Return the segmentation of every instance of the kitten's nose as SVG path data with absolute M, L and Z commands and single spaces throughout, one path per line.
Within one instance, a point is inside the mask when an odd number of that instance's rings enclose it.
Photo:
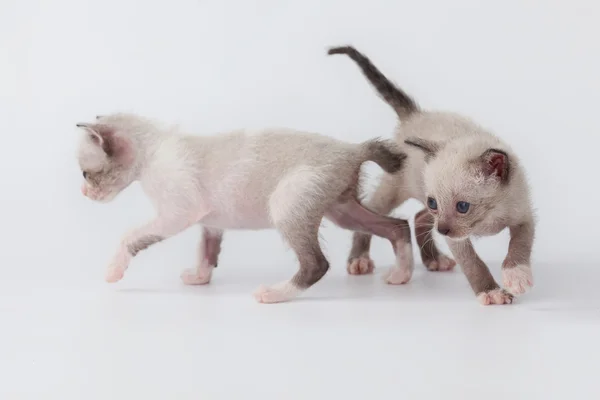
M 81 191 L 84 196 L 87 196 L 87 187 L 84 183 L 81 187 Z
M 450 232 L 450 228 L 446 225 L 438 225 L 438 227 L 437 229 L 440 234 L 444 235 L 448 235 Z

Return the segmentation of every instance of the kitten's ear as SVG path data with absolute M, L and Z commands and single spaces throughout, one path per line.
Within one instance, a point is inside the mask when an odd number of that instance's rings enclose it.
M 509 178 L 509 158 L 507 153 L 501 150 L 495 149 L 488 149 L 479 157 L 483 165 L 483 169 L 484 173 L 488 176 L 493 176 L 498 178 L 502 182 L 507 182 Z
M 423 151 L 426 155 L 426 159 L 433 157 L 441 149 L 441 145 L 437 143 L 423 139 L 417 138 L 408 138 L 403 142 L 406 144 L 419 149 Z
M 97 128 L 95 124 L 89 123 L 77 123 L 76 126 L 85 130 L 94 143 L 95 143 L 100 146 L 102 146 L 104 142 L 104 139 L 100 133 L 100 129 Z
M 109 128 L 103 125 L 91 123 L 77 123 L 76 126 L 85 130 L 93 142 L 104 150 L 104 151 L 108 156 L 112 156 L 112 147 L 110 143 L 111 132 Z

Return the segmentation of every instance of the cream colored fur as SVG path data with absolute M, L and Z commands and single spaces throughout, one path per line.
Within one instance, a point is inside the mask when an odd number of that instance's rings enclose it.
M 411 197 L 431 207 L 418 213 L 415 219 L 417 238 L 423 261 L 429 270 L 446 270 L 454 267 L 454 261 L 441 254 L 434 243 L 432 231 L 439 231 L 444 235 L 454 256 L 460 264 L 472 287 L 484 304 L 509 304 L 512 295 L 500 289 L 486 266 L 476 254 L 470 240 L 471 237 L 494 235 L 508 227 L 512 236 L 508 252 L 503 264 L 504 285 L 515 295 L 524 293 L 532 285 L 530 257 L 534 236 L 534 218 L 528 183 L 521 162 L 513 150 L 502 140 L 467 117 L 454 113 L 422 110 L 413 99 L 387 79 L 366 57 L 351 46 L 330 48 L 329 54 L 343 54 L 355 61 L 382 98 L 395 110 L 400 120 L 395 132 L 396 141 L 408 155 L 406 166 L 399 173 L 385 176 L 376 191 L 367 204 L 374 211 L 386 214 Z M 355 233 L 348 271 L 352 273 L 370 272 L 372 263 L 369 259 L 369 235 Z M 466 212 L 459 212 L 459 202 L 471 205 Z
M 96 201 L 109 201 L 134 181 L 138 181 L 156 208 L 156 218 L 125 236 L 108 270 L 107 279 L 111 283 L 121 279 L 132 258 L 140 251 L 195 224 L 200 224 L 205 227 L 200 249 L 200 259 L 196 274 L 186 270 L 182 275 L 184 282 L 191 284 L 207 284 L 217 261 L 223 229 L 278 229 L 297 254 L 301 265 L 298 274 L 290 281 L 263 290 L 258 299 L 263 302 L 285 301 L 297 295 L 320 279 L 328 269 L 328 264 L 319 247 L 317 230 L 324 215 L 342 227 L 383 235 L 400 249 L 399 260 L 405 248 L 397 245 L 405 240 L 397 229 L 406 222 L 375 215 L 358 204 L 356 197 L 360 165 L 368 160 L 377 161 L 385 170 L 394 171 L 401 168 L 405 155 L 391 142 L 373 140 L 360 144 L 351 144 L 317 134 L 286 129 L 266 129 L 259 132 L 240 130 L 209 136 L 196 136 L 183 134 L 136 115 L 116 114 L 97 118 L 96 122 L 77 124 L 85 130 L 78 155 L 79 163 L 84 175 L 83 194 Z M 412 268 L 400 264 L 398 268 Z
M 454 217 L 458 232 L 457 238 L 493 235 L 509 226 L 532 220 L 533 212 L 526 178 L 517 156 L 508 145 L 492 134 L 467 118 L 456 114 L 432 112 L 418 112 L 399 124 L 395 133 L 396 141 L 409 156 L 406 166 L 401 175 L 403 196 L 417 199 L 426 205 L 428 196 L 435 197 L 440 211 L 435 215 L 437 220 Z M 510 183 L 504 186 L 491 179 L 486 179 L 476 163 L 480 156 L 490 148 L 502 150 L 508 154 L 510 165 Z M 465 200 L 475 204 L 483 201 L 494 206 L 483 213 L 477 213 L 477 218 L 484 218 L 472 227 L 470 226 L 474 219 L 471 211 L 460 219 L 456 217 L 455 206 L 457 200 Z M 443 146 L 430 161 L 426 163 L 424 152 L 403 142 L 410 138 L 417 138 L 439 143 Z

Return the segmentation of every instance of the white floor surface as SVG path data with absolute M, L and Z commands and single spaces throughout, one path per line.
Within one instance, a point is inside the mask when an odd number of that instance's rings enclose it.
M 429 273 L 419 265 L 411 284 L 401 287 L 386 286 L 380 278 L 385 269 L 380 267 L 372 277 L 349 277 L 339 268 L 331 271 L 320 283 L 295 302 L 273 305 L 257 305 L 250 293 L 262 283 L 274 283 L 289 275 L 292 269 L 234 270 L 219 266 L 209 287 L 186 287 L 179 283 L 176 270 L 172 280 L 139 280 L 140 273 L 117 284 L 83 284 L 45 285 L 4 281 L 0 286 L 0 399 L 295 399 L 578 399 L 600 399 L 600 267 L 589 265 L 535 265 L 536 288 L 511 306 L 480 307 L 461 273 Z

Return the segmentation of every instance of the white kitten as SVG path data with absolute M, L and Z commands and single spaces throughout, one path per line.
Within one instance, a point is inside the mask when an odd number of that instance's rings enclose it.
M 129 114 L 116 114 L 98 118 L 94 123 L 81 123 L 76 126 L 86 130 L 79 151 L 79 162 L 85 181 L 82 187 L 83 194 L 96 201 L 110 201 L 132 182 L 138 180 L 156 208 L 157 215 L 153 220 L 125 236 L 108 269 L 107 280 L 112 283 L 121 279 L 131 260 L 138 252 L 195 224 L 203 225 L 203 235 L 199 250 L 200 258 L 197 269 L 185 271 L 181 277 L 186 284 L 208 284 L 217 261 L 224 229 L 261 229 L 276 228 L 297 254 L 300 264 L 299 270 L 291 280 L 269 287 L 261 287 L 255 294 L 258 301 L 266 303 L 286 301 L 296 296 L 321 279 L 330 266 L 318 242 L 318 230 L 323 216 L 344 228 L 380 236 L 390 240 L 397 254 L 397 271 L 408 277 L 413 270 L 410 249 L 410 231 L 407 221 L 381 216 L 362 207 L 357 200 L 357 189 L 361 164 L 371 159 L 389 173 L 400 170 L 406 156 L 392 141 L 371 140 L 361 144 L 350 144 L 320 135 L 289 130 L 267 130 L 251 135 L 242 130 L 209 137 L 183 135 L 160 128 L 149 120 Z
M 534 220 L 528 187 L 523 169 L 513 151 L 498 138 L 470 120 L 457 114 L 425 111 L 420 109 L 413 99 L 389 81 L 367 58 L 352 47 L 337 47 L 329 50 L 329 54 L 345 54 L 354 60 L 385 101 L 393 107 L 401 120 L 395 134 L 397 142 L 404 147 L 409 156 L 405 168 L 395 175 L 386 175 L 368 205 L 375 212 L 387 214 L 409 198 L 415 198 L 428 206 L 415 216 L 417 240 L 423 261 L 429 270 L 448 270 L 454 268 L 455 262 L 438 251 L 431 233 L 433 227 L 446 238 L 452 253 L 460 264 L 472 288 L 483 304 L 507 304 L 513 302 L 513 295 L 523 294 L 532 284 L 530 257 L 534 236 Z M 511 293 L 499 288 L 487 267 L 475 252 L 469 237 L 494 235 L 506 228 L 510 230 L 511 238 L 507 255 L 502 266 L 504 284 Z M 350 273 L 363 273 L 357 266 L 373 264 L 369 257 L 370 235 L 356 233 L 348 265 Z

